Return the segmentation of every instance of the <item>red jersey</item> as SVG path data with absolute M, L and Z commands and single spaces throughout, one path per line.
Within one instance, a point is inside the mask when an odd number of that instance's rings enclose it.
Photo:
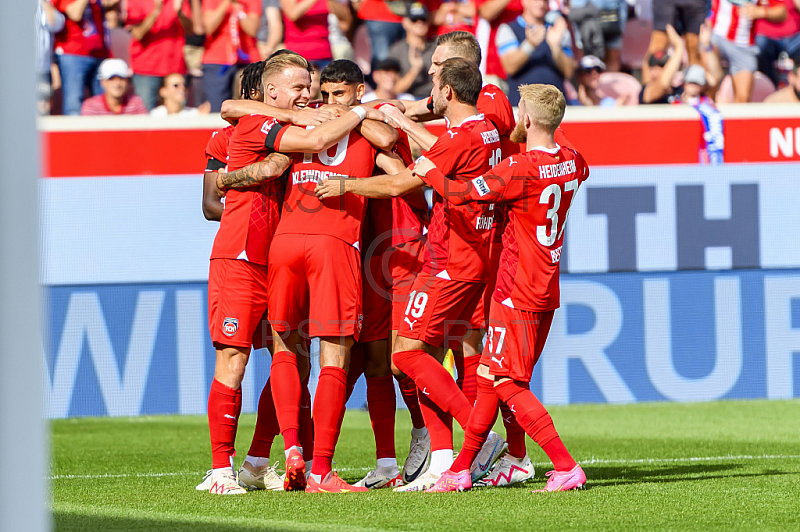
M 56 34 L 54 42 L 56 54 L 64 54 L 88 56 L 106 59 L 109 55 L 106 40 L 106 34 L 104 13 L 100 0 L 89 0 L 80 22 L 76 22 L 65 16 L 65 25 L 61 32 Z M 74 0 L 53 0 L 53 6 L 64 14 L 68 5 L 74 2 Z
M 280 217 L 280 207 L 283 197 L 283 188 L 279 180 L 273 179 L 251 187 L 227 190 L 225 201 L 225 206 L 211 254 L 212 259 L 221 258 L 245 260 L 255 264 L 266 265 L 269 247 Z M 274 151 L 285 130 L 274 118 L 260 115 L 248 115 L 240 119 L 231 136 L 228 151 L 228 171 L 234 171 L 261 160 Z
M 319 0 L 301 17 L 294 21 L 283 15 L 284 33 L 284 43 L 287 48 L 301 55 L 310 61 L 327 60 L 333 58 L 329 40 L 328 17 L 328 9 L 327 0 Z
M 570 206 L 581 183 L 587 179 L 590 171 L 583 157 L 571 147 L 560 146 L 551 150 L 539 148 L 505 159 L 487 175 L 476 178 L 470 182 L 448 183 L 440 170 L 431 170 L 424 179 L 439 192 L 447 194 L 447 198 L 457 204 L 474 201 L 484 203 L 505 203 L 508 214 L 508 220 L 503 236 L 503 247 L 494 296 L 496 301 L 511 308 L 536 312 L 544 312 L 556 309 L 560 305 L 559 271 L 564 229 Z
M 234 126 L 228 126 L 224 128 L 214 131 L 206 146 L 205 152 L 207 160 L 206 172 L 212 171 L 217 172 L 227 166 L 228 151 L 230 140 L 234 130 Z M 217 161 L 214 163 L 211 161 Z
M 739 46 L 747 47 L 755 45 L 756 23 L 743 15 L 743 6 L 748 3 L 761 6 L 770 7 L 777 5 L 777 0 L 747 0 L 743 1 L 719 0 L 712 0 L 711 11 L 711 24 L 713 33 Z
M 436 191 L 427 238 L 430 245 L 426 246 L 424 272 L 447 279 L 476 282 L 484 282 L 489 280 L 489 249 L 491 230 L 493 226 L 493 205 L 465 205 L 457 206 L 442 199 L 441 192 Z M 468 181 L 486 173 L 500 161 L 500 137 L 494 125 L 479 114 L 468 118 L 459 126 L 449 127 L 430 149 L 426 155 L 450 181 Z
M 203 59 L 203 64 L 214 64 L 231 65 L 239 63 L 247 63 L 258 61 L 260 57 L 256 45 L 256 40 L 241 30 L 239 23 L 239 15 L 242 11 L 233 3 L 228 9 L 223 20 L 215 31 L 206 35 Z M 256 15 L 261 16 L 261 0 L 239 0 L 238 4 L 242 6 L 243 12 L 247 15 Z M 202 0 L 203 13 L 216 9 L 223 0 Z
M 494 75 L 504 79 L 507 77 L 498 55 L 495 40 L 497 30 L 500 24 L 511 22 L 521 15 L 523 10 L 521 0 L 510 0 L 501 13 L 491 22 L 484 19 L 478 15 L 474 33 L 484 53 L 485 67 L 486 74 L 490 75 Z M 478 9 L 490 0 L 475 0 L 476 9 Z
M 315 194 L 315 189 L 318 182 L 329 177 L 336 176 L 355 178 L 372 177 L 377 151 L 361 134 L 354 130 L 325 152 L 314 154 L 296 154 L 289 178 L 289 182 L 280 223 L 275 234 L 329 235 L 343 240 L 349 244 L 360 248 L 361 230 L 366 208 L 367 199 L 350 193 L 320 201 Z
M 131 39 L 130 46 L 131 67 L 134 73 L 144 75 L 164 77 L 172 73 L 185 73 L 186 69 L 183 54 L 183 47 L 185 43 L 184 30 L 172 2 L 164 2 L 161 12 L 151 28 L 140 41 L 136 39 Z M 153 0 L 128 0 L 126 25 L 130 26 L 139 24 L 144 21 L 153 8 Z M 182 12 L 191 19 L 191 9 L 188 3 L 184 3 Z

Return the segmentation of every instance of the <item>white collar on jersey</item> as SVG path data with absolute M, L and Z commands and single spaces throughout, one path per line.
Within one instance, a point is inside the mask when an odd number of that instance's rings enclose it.
M 556 143 L 556 148 L 549 149 L 542 146 L 537 146 L 528 151 L 543 151 L 549 154 L 553 155 L 557 153 L 561 148 L 561 146 L 557 144 Z
M 484 119 L 484 115 L 481 113 L 474 115 L 470 116 L 463 120 L 459 126 L 451 126 L 449 119 L 445 118 L 446 126 L 449 130 L 452 127 L 458 127 L 462 126 L 466 123 L 473 121 L 479 121 Z

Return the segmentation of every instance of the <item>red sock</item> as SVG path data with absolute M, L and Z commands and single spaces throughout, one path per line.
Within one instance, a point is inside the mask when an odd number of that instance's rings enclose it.
M 235 456 L 235 440 L 238 423 L 238 418 L 241 411 L 241 401 L 242 395 L 241 388 L 235 390 L 214 379 L 211 384 L 207 408 L 209 424 L 210 439 L 212 448 L 212 468 L 232 467 L 231 457 Z
M 421 394 L 419 397 L 419 403 L 430 438 L 431 444 L 431 451 L 446 449 L 453 449 L 453 437 L 452 416 L 448 413 L 443 411 L 428 397 Z
M 268 379 L 261 393 L 258 405 L 256 426 L 253 438 L 248 454 L 249 456 L 269 458 L 272 444 L 276 435 L 280 433 L 275 407 L 273 399 L 270 380 Z
M 494 381 L 486 378 L 478 377 L 476 382 L 477 388 L 477 399 L 471 415 L 462 448 L 450 469 L 457 472 L 469 469 L 485 441 L 496 419 L 498 408 L 498 400 L 494 390 Z
M 303 450 L 303 457 L 306 462 L 313 458 L 314 442 L 314 429 L 311 414 L 311 401 L 310 392 L 308 388 L 308 376 L 302 384 L 301 393 L 301 402 L 299 416 L 299 440 Z
M 300 445 L 298 433 L 299 427 L 299 414 L 301 398 L 301 383 L 299 375 L 297 361 L 294 355 L 286 351 L 273 354 L 270 378 L 277 418 L 284 440 L 284 445 L 287 450 L 291 447 Z
M 331 366 L 321 368 L 320 375 L 315 396 L 313 417 L 315 440 L 312 473 L 323 477 L 331 471 L 332 459 L 339 434 L 345 406 L 345 399 L 347 383 L 347 374 L 344 369 Z
M 385 377 L 367 378 L 367 398 L 368 408 L 376 445 L 376 458 L 396 458 L 394 438 L 396 406 L 396 402 L 393 377 L 390 375 Z
M 419 389 L 421 394 L 429 396 L 433 402 L 443 410 L 451 414 L 454 419 L 466 430 L 472 408 L 470 404 L 453 379 L 449 372 L 431 356 L 422 350 L 413 350 L 393 354 L 393 359 L 396 366 L 402 371 L 413 379 Z
M 351 349 L 350 356 L 350 362 L 348 372 L 347 389 L 345 403 L 349 400 L 353 392 L 355 386 L 358 380 L 363 373 L 364 353 L 363 347 L 359 344 L 355 344 Z
M 500 402 L 500 409 L 506 433 L 506 438 L 508 445 L 508 453 L 512 456 L 519 459 L 523 458 L 527 453 L 525 442 L 525 432 L 519 424 L 514 415 L 505 403 Z
M 554 467 L 557 471 L 570 471 L 576 464 L 560 439 L 549 414 L 541 403 L 530 390 L 527 384 L 521 385 L 514 381 L 508 381 L 494 388 L 500 399 L 506 402 L 521 426 L 525 431 L 545 452 L 553 463 Z
M 470 405 L 474 405 L 478 394 L 478 383 L 477 369 L 480 364 L 480 355 L 475 356 L 461 357 L 455 358 L 458 371 L 458 375 L 457 384 L 467 399 Z
M 412 378 L 407 376 L 402 379 L 397 379 L 398 384 L 401 392 L 402 397 L 410 413 L 413 427 L 419 429 L 425 427 L 425 424 L 420 407 L 419 400 L 417 394 L 417 388 Z

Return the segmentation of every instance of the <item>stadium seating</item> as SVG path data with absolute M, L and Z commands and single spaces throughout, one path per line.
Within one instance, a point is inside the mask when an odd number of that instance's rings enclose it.
M 755 73 L 752 95 L 750 101 L 754 103 L 763 102 L 764 99 L 775 91 L 775 87 L 770 79 L 760 72 Z M 734 103 L 734 99 L 733 86 L 731 76 L 727 75 L 722 81 L 718 90 L 715 103 L 720 104 Z

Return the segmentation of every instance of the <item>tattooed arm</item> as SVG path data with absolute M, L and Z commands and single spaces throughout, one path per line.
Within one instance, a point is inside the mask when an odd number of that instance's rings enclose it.
M 272 179 L 279 178 L 291 165 L 293 158 L 278 152 L 270 154 L 263 160 L 240 169 L 229 173 L 220 173 L 217 177 L 217 186 L 221 189 L 250 187 Z

